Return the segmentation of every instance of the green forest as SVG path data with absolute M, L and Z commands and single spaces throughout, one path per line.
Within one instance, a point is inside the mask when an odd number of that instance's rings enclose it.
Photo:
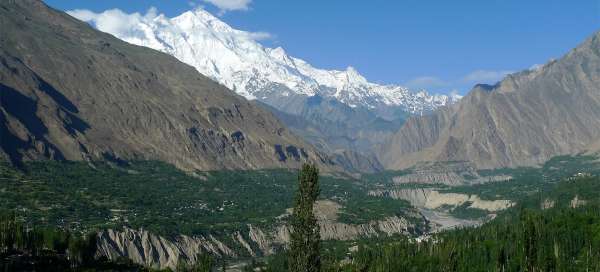
M 340 266 L 340 271 L 600 271 L 600 214 L 597 206 L 590 206 L 577 210 L 561 209 L 546 211 L 521 210 L 513 217 L 496 220 L 479 228 L 452 231 L 436 235 L 421 243 L 407 240 L 386 244 L 362 247 L 353 256 L 350 264 Z
M 534 195 L 528 200 L 507 211 L 488 223 L 476 228 L 469 228 L 447 231 L 432 235 L 419 242 L 409 237 L 395 237 L 389 240 L 383 239 L 358 241 L 358 250 L 350 253 L 331 250 L 332 245 L 326 246 L 321 257 L 324 262 L 321 271 L 510 271 L 600 271 L 600 177 L 574 177 L 558 182 L 552 190 Z M 271 271 L 287 271 L 289 268 L 284 253 L 268 258 L 265 262 L 254 264 L 255 268 Z M 552 200 L 554 207 L 542 209 L 539 201 Z M 575 196 L 584 200 L 575 206 L 573 200 Z
M 86 234 L 73 233 L 56 228 L 36 227 L 26 223 L 14 213 L 5 213 L 0 215 L 0 270 L 5 271 L 139 271 L 145 269 L 126 259 L 111 261 L 105 258 L 96 259 L 96 234 L 91 232 Z
M 95 257 L 95 230 L 123 226 L 144 227 L 161 234 L 226 233 L 249 222 L 268 226 L 287 209 L 294 206 L 294 195 L 298 193 L 298 172 L 285 170 L 243 171 L 222 171 L 185 173 L 169 165 L 158 162 L 135 162 L 121 167 L 107 163 L 37 162 L 26 164 L 25 169 L 17 169 L 7 164 L 0 164 L 0 267 L 5 271 L 148 271 L 124 258 L 111 261 Z M 437 186 L 443 191 L 478 195 L 483 199 L 511 199 L 518 205 L 496 214 L 494 219 L 479 227 L 451 230 L 416 238 L 419 232 L 409 236 L 374 237 L 348 241 L 323 241 L 317 246 L 320 271 L 600 271 L 600 181 L 597 161 L 589 157 L 563 157 L 554 159 L 540 168 L 500 169 L 485 174 L 511 173 L 512 180 L 478 185 L 449 187 Z M 332 199 L 343 204 L 339 219 L 348 223 L 362 223 L 392 215 L 402 216 L 413 208 L 405 201 L 369 196 L 366 191 L 376 188 L 395 188 L 390 179 L 394 174 L 384 173 L 379 178 L 374 175 L 359 179 L 319 175 L 319 195 L 315 195 L 310 199 Z M 246 257 L 248 264 L 244 271 L 290 271 L 290 254 L 285 250 L 270 256 Z M 177 267 L 183 271 L 221 271 L 227 260 L 205 255 L 200 264 Z M 455 211 L 463 216 L 486 216 L 475 209 L 459 206 Z
M 16 169 L 6 162 L 0 162 L 0 211 L 17 213 L 29 223 L 41 226 L 55 226 L 75 232 L 86 232 L 91 230 L 127 226 L 134 228 L 142 227 L 158 234 L 165 235 L 188 234 L 186 235 L 227 233 L 245 228 L 247 224 L 269 227 L 276 223 L 277 217 L 293 206 L 293 196 L 297 186 L 297 171 L 283 169 L 271 170 L 237 171 L 184 172 L 169 164 L 153 161 L 137 161 L 119 166 L 104 162 L 87 163 L 81 162 L 63 162 L 41 161 L 26 163 L 23 169 Z M 321 199 L 332 199 L 344 206 L 339 217 L 341 222 L 359 224 L 395 215 L 402 216 L 412 208 L 408 202 L 374 197 L 366 194 L 373 185 L 366 181 L 334 176 L 321 176 Z

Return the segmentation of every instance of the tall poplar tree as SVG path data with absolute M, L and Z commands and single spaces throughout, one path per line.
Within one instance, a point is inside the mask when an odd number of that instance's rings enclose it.
M 321 266 L 320 251 L 320 233 L 319 226 L 313 212 L 313 206 L 320 192 L 319 185 L 319 170 L 312 164 L 304 164 L 299 174 L 299 187 L 295 198 L 295 202 L 292 219 L 291 238 L 289 257 L 289 270 L 297 272 L 313 272 L 320 271 Z

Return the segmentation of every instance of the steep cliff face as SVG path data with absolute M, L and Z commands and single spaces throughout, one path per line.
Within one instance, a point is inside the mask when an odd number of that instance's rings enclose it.
M 110 259 L 116 259 L 120 257 L 127 257 L 135 262 L 149 267 L 160 268 L 175 268 L 180 260 L 184 260 L 190 263 L 195 263 L 198 254 L 205 253 L 233 258 L 263 256 L 271 255 L 287 245 L 290 239 L 290 229 L 286 219 L 293 213 L 290 207 L 280 216 L 275 224 L 268 226 L 257 226 L 249 224 L 229 233 L 225 233 L 190 236 L 182 235 L 171 237 L 165 237 L 151 233 L 142 229 L 137 230 L 126 228 L 119 230 L 108 230 L 100 231 L 97 236 L 98 247 L 97 252 L 98 257 L 104 256 Z M 320 227 L 321 240 L 349 240 L 367 237 L 383 237 L 398 234 L 414 234 L 427 231 L 426 227 L 416 227 L 415 221 L 424 222 L 423 217 L 415 210 L 409 211 L 406 218 L 395 216 L 391 216 L 361 224 L 350 224 L 341 222 L 337 219 L 343 206 L 331 200 L 319 200 L 314 207 L 314 212 Z
M 99 232 L 97 237 L 98 241 L 97 257 L 104 256 L 110 259 L 116 259 L 120 257 L 125 257 L 130 259 L 136 263 L 155 268 L 170 268 L 175 269 L 179 260 L 184 260 L 195 263 L 199 254 L 206 253 L 210 253 L 216 256 L 229 256 L 234 257 L 238 255 L 230 248 L 212 236 L 206 237 L 200 237 L 178 236 L 172 239 L 168 239 L 164 237 L 156 235 L 144 230 L 135 230 L 126 228 L 122 231 L 108 230 Z
M 557 61 L 553 61 L 539 68 L 510 75 L 494 86 L 482 85 L 477 86 L 457 104 L 439 110 L 428 116 L 410 118 L 405 124 L 382 149 L 380 159 L 386 168 L 399 169 L 408 167 L 424 161 L 470 161 L 479 168 L 488 168 L 526 166 L 539 164 L 556 155 L 569 154 L 587 151 L 600 136 L 600 63 L 600 33 L 596 33 L 582 44 Z
M 50 159 L 85 160 L 108 159 L 112 160 L 131 159 L 166 161 L 184 169 L 242 169 L 296 167 L 306 161 L 314 161 L 326 170 L 331 168 L 330 160 L 292 134 L 270 113 L 202 75 L 193 68 L 164 53 L 126 43 L 111 36 L 93 29 L 85 23 L 48 7 L 40 1 L 25 0 L 21 1 L 1 1 L 0 6 L 0 109 L 0 156 L 17 163 L 23 160 Z

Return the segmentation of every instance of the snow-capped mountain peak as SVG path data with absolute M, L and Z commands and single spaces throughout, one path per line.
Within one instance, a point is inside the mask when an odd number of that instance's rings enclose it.
M 362 106 L 371 109 L 381 106 L 399 106 L 412 113 L 428 111 L 455 101 L 457 97 L 449 97 L 445 95 L 430 95 L 426 92 L 414 93 L 403 87 L 395 85 L 382 85 L 371 83 L 354 68 L 350 66 L 345 71 L 319 69 L 302 60 L 288 55 L 283 48 L 265 48 L 256 40 L 266 35 L 262 33 L 255 33 L 237 30 L 231 27 L 205 10 L 199 8 L 170 19 L 164 15 L 144 16 L 137 14 L 128 15 L 133 22 L 126 31 L 117 31 L 101 23 L 102 14 L 84 18 L 98 28 L 130 43 L 148 47 L 165 52 L 194 67 L 201 73 L 217 81 L 249 99 L 264 99 L 265 90 L 269 90 L 268 95 L 279 95 L 288 96 L 290 92 L 298 95 L 332 97 L 352 107 Z

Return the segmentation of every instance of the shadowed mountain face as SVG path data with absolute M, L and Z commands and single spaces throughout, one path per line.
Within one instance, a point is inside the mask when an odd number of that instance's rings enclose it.
M 380 159 L 387 168 L 396 169 L 409 167 L 423 161 L 470 161 L 480 168 L 490 168 L 535 165 L 543 162 L 556 155 L 576 153 L 600 148 L 598 140 L 600 136 L 600 33 L 597 33 L 559 60 L 551 62 L 538 69 L 526 71 L 510 75 L 494 86 L 483 85 L 477 86 L 457 104 L 442 109 L 428 116 L 410 118 L 407 122 L 382 149 Z
M 168 55 L 146 48 L 131 45 L 99 31 L 63 13 L 49 8 L 39 0 L 0 1 L 0 156 L 16 163 L 25 160 L 45 159 L 70 160 L 125 159 L 160 160 L 172 163 L 183 169 L 242 169 L 296 167 L 305 161 L 313 161 L 328 170 L 333 167 L 328 159 L 292 134 L 270 113 L 200 74 L 193 68 Z

